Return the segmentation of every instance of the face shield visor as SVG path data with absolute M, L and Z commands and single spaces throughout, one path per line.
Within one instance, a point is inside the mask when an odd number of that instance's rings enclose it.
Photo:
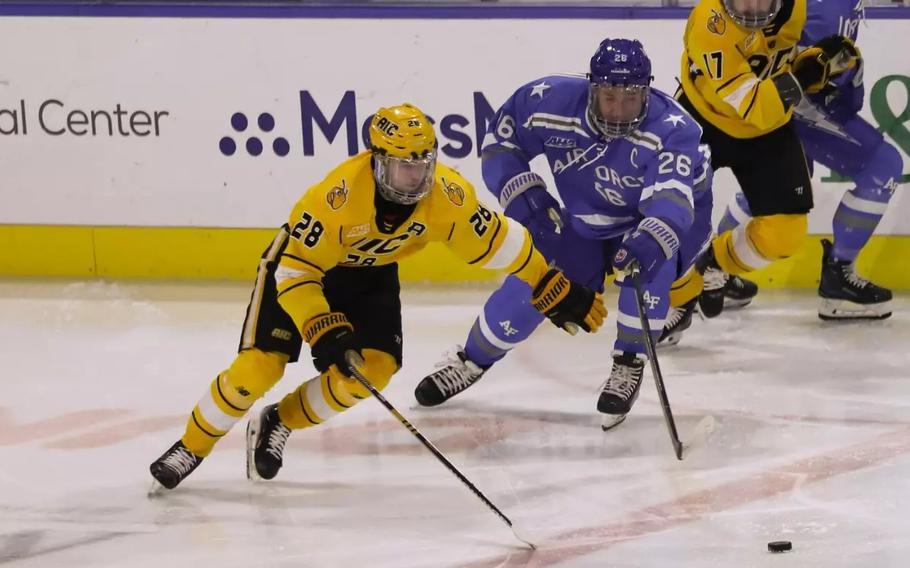
M 779 11 L 781 4 L 781 0 L 723 0 L 724 7 L 731 19 L 739 25 L 746 28 L 760 28 L 768 25 L 772 22 Z
M 374 174 L 380 193 L 388 200 L 396 203 L 408 205 L 416 203 L 428 194 L 432 188 L 435 179 L 436 149 L 419 158 L 403 158 L 374 153 Z
M 591 83 L 589 91 L 589 113 L 597 129 L 607 138 L 616 138 L 628 135 L 643 121 L 646 116 L 650 89 L 649 85 L 623 85 L 600 83 Z

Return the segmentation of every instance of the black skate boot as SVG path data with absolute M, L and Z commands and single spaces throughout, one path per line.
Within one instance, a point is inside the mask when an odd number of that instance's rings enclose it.
M 419 404 L 429 407 L 441 404 L 469 387 L 483 376 L 485 370 L 469 360 L 460 346 L 455 354 L 448 353 L 445 360 L 435 366 L 440 368 L 421 380 L 415 390 L 415 396 Z
M 712 245 L 696 262 L 696 269 L 702 274 L 704 282 L 703 290 L 698 297 L 698 304 L 700 311 L 705 318 L 712 318 L 718 316 L 723 311 L 725 290 L 728 276 L 719 266 L 715 258 Z
M 283 452 L 291 430 L 281 422 L 278 413 L 278 404 L 273 404 L 263 408 L 258 415 L 250 418 L 247 427 L 247 478 L 256 481 L 274 479 L 283 464 Z
M 658 342 L 658 347 L 663 347 L 672 346 L 678 344 L 685 330 L 691 326 L 692 318 L 696 308 L 697 299 L 694 299 L 679 307 L 670 307 L 664 327 Z
M 869 319 L 876 320 L 888 318 L 892 313 L 891 304 L 892 292 L 857 275 L 853 263 L 845 261 L 838 261 L 832 258 L 833 243 L 825 238 L 822 242 L 823 250 L 822 269 L 818 292 L 821 299 L 818 315 L 823 320 Z
M 739 308 L 747 307 L 758 292 L 758 287 L 756 283 L 736 275 L 730 275 L 724 290 L 724 309 Z
M 630 410 L 638 395 L 641 386 L 645 361 L 644 357 L 632 353 L 624 352 L 613 356 L 614 360 L 610 376 L 605 382 L 600 393 L 597 404 L 597 410 L 602 414 L 610 415 L 605 417 L 601 428 L 605 431 L 616 426 L 624 420 L 626 415 Z
M 173 489 L 195 469 L 201 462 L 203 458 L 194 454 L 185 447 L 181 441 L 177 441 L 173 446 L 154 462 L 150 466 L 150 473 L 160 486 L 154 484 L 149 494 L 157 492 L 160 488 Z

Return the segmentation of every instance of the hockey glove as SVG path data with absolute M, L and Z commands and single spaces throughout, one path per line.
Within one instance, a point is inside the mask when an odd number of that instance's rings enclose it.
M 619 271 L 625 271 L 635 264 L 639 267 L 641 278 L 645 283 L 653 280 L 666 262 L 672 257 L 679 247 L 677 232 L 662 220 L 654 217 L 647 217 L 640 222 L 637 229 L 623 241 L 614 256 L 613 264 Z
M 804 50 L 797 55 L 792 66 L 792 74 L 796 79 L 803 91 L 809 93 L 815 93 L 821 90 L 828 81 L 830 73 L 830 58 L 822 47 L 813 46 Z
M 601 294 L 581 285 L 569 281 L 562 272 L 556 269 L 550 269 L 535 287 L 531 298 L 533 306 L 547 317 L 556 325 L 572 333 L 573 326 L 579 327 L 590 333 L 596 332 L 603 323 L 606 313 Z
M 355 337 L 353 327 L 342 312 L 332 312 L 318 315 L 308 321 L 303 327 L 302 333 L 304 338 L 310 346 L 315 368 L 321 372 L 325 372 L 334 364 L 345 376 L 350 376 L 350 371 L 344 355 L 349 350 L 357 351 L 354 345 Z
M 516 220 L 527 228 L 535 246 L 548 261 L 553 261 L 558 250 L 561 236 L 560 229 L 552 218 L 554 214 L 558 216 L 560 209 L 560 205 L 555 199 L 544 187 L 535 186 L 515 197 L 506 207 L 504 212 L 509 217 Z
M 843 73 L 860 65 L 862 60 L 860 52 L 858 48 L 853 41 L 846 37 L 838 35 L 832 35 L 822 39 L 813 46 L 822 50 L 830 62 L 829 75 L 834 77 Z

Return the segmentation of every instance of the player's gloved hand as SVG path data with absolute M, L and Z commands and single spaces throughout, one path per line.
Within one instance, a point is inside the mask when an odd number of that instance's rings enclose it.
M 861 53 L 859 49 L 851 40 L 844 38 L 846 41 L 841 52 L 830 58 L 830 77 L 837 77 L 851 70 L 856 70 L 859 74 L 863 66 L 863 61 Z M 859 76 L 861 81 L 861 73 Z
M 556 200 L 544 187 L 536 186 L 525 191 L 513 199 L 506 207 L 504 212 L 509 217 L 516 220 L 527 228 L 535 246 L 548 261 L 552 261 L 558 251 L 561 237 L 561 228 L 553 221 L 553 215 L 559 216 L 560 206 Z
M 573 326 L 579 327 L 590 333 L 596 332 L 603 323 L 606 313 L 601 294 L 579 284 L 572 282 L 558 269 L 550 269 L 535 287 L 532 294 L 532 305 L 547 317 L 556 325 L 573 334 Z
M 633 263 L 638 265 L 642 281 L 647 283 L 653 280 L 666 262 L 670 259 L 679 247 L 676 231 L 664 222 L 654 217 L 647 217 L 640 222 L 637 229 L 624 240 L 614 255 L 613 264 L 620 272 L 631 268 Z M 630 281 L 626 279 L 623 283 Z
M 817 93 L 827 84 L 830 73 L 830 58 L 822 47 L 812 46 L 800 52 L 796 57 L 792 65 L 792 74 L 795 78 L 804 92 L 811 93 Z
M 834 35 L 825 37 L 812 46 L 822 50 L 825 54 L 830 62 L 829 74 L 832 78 L 858 66 L 861 62 L 861 54 L 858 48 L 852 40 L 844 36 Z
M 331 312 L 315 316 L 304 325 L 302 332 L 304 338 L 310 346 L 315 368 L 323 373 L 333 365 L 346 376 L 350 376 L 350 371 L 345 357 L 347 350 L 352 350 L 359 355 L 354 342 L 355 337 L 353 327 L 342 312 Z

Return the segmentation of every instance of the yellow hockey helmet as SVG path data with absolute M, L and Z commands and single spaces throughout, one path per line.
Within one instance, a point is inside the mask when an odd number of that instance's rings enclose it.
M 403 204 L 413 204 L 427 195 L 434 185 L 437 144 L 434 128 L 426 116 L 416 106 L 406 103 L 401 105 L 378 109 L 371 122 L 369 130 L 370 143 L 374 160 L 374 175 L 380 192 L 388 200 Z

